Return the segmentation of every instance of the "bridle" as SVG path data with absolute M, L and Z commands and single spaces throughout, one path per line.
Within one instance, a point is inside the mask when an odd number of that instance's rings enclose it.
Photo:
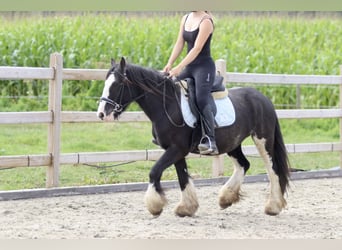
M 145 96 L 145 92 L 142 94 L 134 98 L 132 98 L 132 94 L 128 84 L 128 88 L 131 99 L 132 100 L 124 104 L 122 104 L 121 101 L 123 96 L 125 84 L 127 83 L 131 84 L 131 81 L 127 78 L 126 73 L 122 74 L 123 73 L 117 72 L 123 77 L 122 86 L 119 92 L 120 98 L 119 96 L 120 102 L 120 103 L 118 103 L 113 100 L 109 98 L 103 97 L 100 98 L 100 101 L 103 101 L 112 106 L 113 106 L 113 114 L 117 113 L 121 113 L 130 103 L 136 101 L 144 96 Z M 114 74 L 114 73 L 115 72 L 111 73 Z
M 113 115 L 115 115 L 115 113 L 121 113 L 130 103 L 138 100 L 146 95 L 146 91 L 140 95 L 134 98 L 132 98 L 131 88 L 130 90 L 129 85 L 133 83 L 127 78 L 126 72 L 122 74 L 122 73 L 118 72 L 123 78 L 122 83 L 123 83 L 121 88 L 120 89 L 119 93 L 120 97 L 119 98 L 121 103 L 125 85 L 127 85 L 130 94 L 131 100 L 125 104 L 115 102 L 115 101 L 109 98 L 103 97 L 100 98 L 100 101 L 103 101 L 112 106 L 113 106 Z M 184 127 L 185 125 L 184 119 L 181 124 L 176 124 L 173 120 L 171 116 L 169 114 L 166 107 L 166 80 L 163 80 L 162 83 L 156 85 L 160 85 L 163 84 L 163 107 L 167 117 L 171 124 L 176 127 Z M 174 92 L 176 99 L 178 105 L 180 109 L 180 102 L 174 89 Z

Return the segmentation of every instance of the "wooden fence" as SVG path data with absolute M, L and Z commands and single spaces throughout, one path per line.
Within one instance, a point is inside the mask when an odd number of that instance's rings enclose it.
M 47 153 L 42 155 L 26 155 L 0 156 L 0 169 L 22 167 L 47 166 L 47 170 L 46 187 L 59 187 L 59 166 L 65 164 L 77 164 L 107 162 L 133 161 L 144 160 L 157 160 L 164 151 L 160 150 L 126 151 L 60 154 L 60 141 L 61 123 L 100 122 L 94 112 L 75 112 L 61 111 L 62 95 L 62 86 L 63 80 L 104 80 L 107 70 L 85 69 L 67 69 L 63 68 L 63 59 L 60 54 L 55 53 L 50 56 L 50 68 L 18 67 L 0 67 L 0 79 L 10 80 L 15 79 L 34 79 L 49 80 L 49 98 L 48 111 L 44 112 L 0 112 L 0 124 L 15 124 L 44 123 L 48 124 L 48 146 Z M 225 61 L 217 59 L 216 63 L 217 69 L 225 78 L 225 82 L 233 83 L 274 84 L 322 84 L 339 85 L 340 91 L 340 100 L 342 100 L 342 75 L 332 76 L 310 75 L 253 74 L 235 73 L 227 73 Z M 278 117 L 281 119 L 334 118 L 340 118 L 340 136 L 342 133 L 342 108 L 336 109 L 317 109 L 303 110 L 299 109 L 289 110 L 277 110 Z M 289 153 L 308 152 L 330 152 L 335 151 L 342 152 L 342 140 L 338 142 L 316 143 L 296 144 L 287 144 L 286 146 Z M 134 122 L 149 121 L 143 112 L 127 112 L 122 115 L 120 122 Z M 213 158 L 213 176 L 220 176 L 223 172 L 223 156 L 217 156 Z M 243 151 L 248 155 L 257 153 L 255 146 L 244 146 Z M 189 157 L 200 157 L 190 153 Z M 340 159 L 340 166 L 342 166 L 342 153 Z

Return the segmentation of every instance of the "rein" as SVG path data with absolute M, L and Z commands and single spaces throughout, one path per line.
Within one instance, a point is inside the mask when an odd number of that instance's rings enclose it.
M 176 124 L 171 117 L 167 111 L 166 102 L 166 86 L 165 81 L 164 79 L 163 96 L 163 107 L 167 117 L 171 124 L 176 127 L 184 127 L 185 125 L 184 118 L 182 124 Z M 175 85 L 173 84 L 172 86 L 174 95 L 176 99 L 177 104 L 180 110 L 181 110 L 181 106 L 180 101 L 178 97 L 175 89 Z

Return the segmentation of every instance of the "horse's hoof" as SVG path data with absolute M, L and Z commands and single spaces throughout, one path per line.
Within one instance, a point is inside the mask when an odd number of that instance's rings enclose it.
M 164 194 L 161 194 L 157 192 L 153 186 L 154 185 L 149 185 L 147 192 L 146 190 L 145 199 L 145 203 L 148 211 L 154 216 L 159 216 L 162 212 L 164 207 L 167 203 L 167 200 Z
M 174 211 L 177 216 L 182 217 L 188 216 L 191 217 L 195 214 L 199 206 L 198 203 L 191 205 L 193 206 L 188 207 L 181 203 L 175 208 L 175 210 Z
M 163 211 L 163 210 L 162 208 L 159 212 L 155 211 L 149 211 L 153 216 L 154 218 L 158 218 L 161 214 Z
M 231 189 L 230 188 L 222 187 L 220 191 L 219 198 L 219 204 L 222 209 L 226 209 L 227 208 L 233 204 L 238 202 L 240 200 L 240 196 L 239 192 L 235 192 Z
M 283 199 L 277 202 L 269 200 L 266 205 L 264 210 L 265 214 L 272 216 L 274 216 L 278 215 L 281 211 L 286 205 L 286 203 L 285 199 Z
M 182 196 L 181 200 L 177 206 L 174 211 L 176 215 L 180 216 L 181 217 L 189 216 L 189 217 L 193 216 L 196 212 L 199 206 L 199 205 L 194 185 L 192 180 L 190 178 L 188 183 L 185 188 L 182 192 Z
M 266 206 L 264 211 L 265 213 L 266 214 L 271 216 L 275 216 L 279 214 L 281 210 L 281 209 L 273 207 L 270 207 Z
M 158 203 L 160 204 L 149 205 L 147 203 L 147 210 L 155 217 L 159 217 L 163 211 L 163 208 L 165 203 Z
M 225 201 L 220 200 L 219 203 L 219 204 L 221 208 L 221 209 L 225 209 L 231 206 L 233 203 Z

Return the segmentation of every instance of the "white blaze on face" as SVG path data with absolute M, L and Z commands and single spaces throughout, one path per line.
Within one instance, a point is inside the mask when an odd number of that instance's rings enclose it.
M 107 79 L 106 79 L 104 88 L 103 90 L 102 97 L 109 98 L 109 91 L 110 87 L 115 80 L 115 77 L 113 73 L 112 74 L 111 73 Z M 100 101 L 97 112 L 97 116 L 100 117 L 101 112 L 102 113 L 106 116 L 105 110 L 105 106 L 106 102 L 100 100 Z

